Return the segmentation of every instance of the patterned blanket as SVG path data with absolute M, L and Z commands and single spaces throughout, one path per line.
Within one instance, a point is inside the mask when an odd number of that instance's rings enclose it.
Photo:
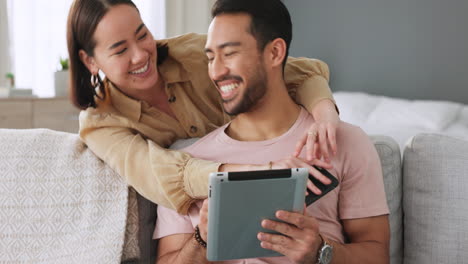
M 124 260 L 138 257 L 138 213 L 135 192 L 130 192 L 125 182 L 118 175 L 95 156 L 79 139 L 77 135 L 42 129 L 26 130 L 12 130 L 0 129 L 0 263 L 119 263 Z

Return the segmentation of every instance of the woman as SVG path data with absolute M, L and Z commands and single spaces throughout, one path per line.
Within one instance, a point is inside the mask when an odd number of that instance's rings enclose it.
M 193 201 L 207 197 L 207 179 L 209 172 L 297 167 L 307 167 L 319 179 L 324 176 L 303 161 L 292 157 L 266 164 L 223 164 L 192 158 L 186 153 L 165 149 L 178 139 L 203 136 L 231 119 L 223 112 L 221 98 L 208 76 L 207 59 L 204 53 L 205 37 L 193 34 L 156 42 L 142 21 L 136 6 L 129 0 L 75 0 L 69 13 L 67 35 L 70 65 L 72 101 L 83 110 L 80 115 L 80 136 L 93 152 L 121 175 L 142 195 L 154 202 L 185 213 Z M 296 156 L 306 144 L 312 161 L 312 149 L 320 149 L 324 157 L 328 158 L 328 144 L 335 153 L 335 129 L 339 120 L 327 82 L 328 76 L 327 66 L 322 62 L 304 59 L 291 59 L 285 69 L 286 81 L 291 94 L 313 114 L 317 122 L 298 144 Z M 98 74 L 101 70 L 106 77 L 102 82 Z M 321 163 L 315 159 L 311 164 Z

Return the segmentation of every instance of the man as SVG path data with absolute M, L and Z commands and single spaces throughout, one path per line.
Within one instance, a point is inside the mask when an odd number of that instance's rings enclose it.
M 214 18 L 210 26 L 205 50 L 209 60 L 209 74 L 221 94 L 225 111 L 232 115 L 237 115 L 231 122 L 206 136 L 185 150 L 196 157 L 231 163 L 256 162 L 263 164 L 274 160 L 272 168 L 279 168 L 286 163 L 300 168 L 304 164 L 303 155 L 281 159 L 287 153 L 293 153 L 295 142 L 302 137 L 301 132 L 314 122 L 312 116 L 291 100 L 287 93 L 283 77 L 284 63 L 288 53 L 292 28 L 288 11 L 279 0 L 217 0 L 212 12 Z M 270 220 L 261 221 L 262 226 L 279 234 L 258 233 L 258 239 L 262 247 L 282 253 L 284 257 L 226 261 L 228 263 L 389 263 L 389 237 L 388 210 L 386 202 L 379 159 L 373 145 L 363 131 L 349 124 L 340 123 L 337 132 L 337 144 L 341 151 L 330 160 L 334 167 L 330 170 L 341 182 L 337 188 L 307 208 L 304 213 L 278 211 L 276 215 L 283 223 Z M 207 213 L 207 201 L 192 206 L 187 217 L 159 205 L 155 238 L 160 238 L 158 252 L 158 263 L 206 263 Z

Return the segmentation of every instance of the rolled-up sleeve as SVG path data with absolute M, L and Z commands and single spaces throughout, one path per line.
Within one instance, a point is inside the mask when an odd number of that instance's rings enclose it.
M 169 150 L 160 146 L 154 142 L 145 138 L 128 124 L 111 114 L 92 114 L 93 110 L 81 111 L 80 118 L 80 137 L 96 155 L 106 163 L 127 181 L 127 183 L 143 196 L 156 203 L 175 210 L 185 215 L 193 200 L 207 197 L 208 189 L 208 173 L 217 171 L 221 164 L 192 158 L 189 154 L 179 151 Z
M 332 101 L 336 106 L 329 84 L 329 69 L 327 64 L 322 61 L 315 59 L 289 57 L 285 69 L 285 80 L 288 91 L 291 96 L 298 103 L 305 106 L 310 113 L 315 106 L 315 105 L 322 100 L 327 99 Z

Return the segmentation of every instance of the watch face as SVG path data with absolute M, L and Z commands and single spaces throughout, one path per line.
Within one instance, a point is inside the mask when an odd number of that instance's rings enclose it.
M 331 262 L 333 251 L 332 252 L 332 247 L 328 245 L 325 245 L 322 249 L 321 255 L 320 258 L 320 263 L 323 264 L 327 264 Z

